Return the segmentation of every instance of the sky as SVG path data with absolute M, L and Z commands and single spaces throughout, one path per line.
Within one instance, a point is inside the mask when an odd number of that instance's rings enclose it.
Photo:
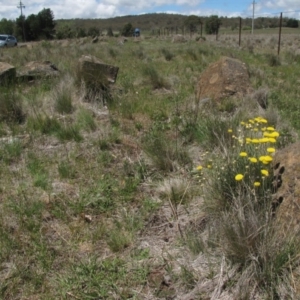
M 287 17 L 300 19 L 300 0 L 227 0 L 140 0 L 136 1 L 132 0 L 41 0 L 22 0 L 23 7 L 23 13 L 26 17 L 31 14 L 36 14 L 44 8 L 50 8 L 54 14 L 55 19 L 92 18 L 108 18 L 127 15 L 138 15 L 148 13 L 169 13 L 187 15 L 209 16 L 214 14 L 220 16 L 235 17 L 239 16 L 244 17 L 252 17 L 253 13 L 253 2 L 255 2 L 254 6 L 255 10 L 254 16 L 261 16 L 270 17 L 279 16 L 281 11 L 286 18 Z M 20 0 L 0 0 L 0 21 L 2 18 L 11 19 L 16 19 L 20 14 Z

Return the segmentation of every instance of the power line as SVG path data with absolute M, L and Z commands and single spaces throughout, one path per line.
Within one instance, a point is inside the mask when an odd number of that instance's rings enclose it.
M 26 40 L 25 35 L 24 22 L 23 11 L 23 7 L 25 10 L 25 5 L 22 5 L 24 4 L 20 1 L 22 0 L 20 0 L 19 6 L 16 7 L 19 8 L 21 11 L 22 29 L 23 27 L 23 38 L 25 42 Z
M 23 16 L 22 11 L 23 8 L 25 8 L 25 4 L 24 6 L 23 4 L 20 0 L 19 6 L 16 7 L 19 8 L 20 8 L 21 12 L 21 18 Z
M 255 0 L 253 0 L 253 4 L 252 2 L 253 7 L 252 22 L 252 35 L 254 31 L 254 20 L 255 8 L 255 4 L 256 4 Z

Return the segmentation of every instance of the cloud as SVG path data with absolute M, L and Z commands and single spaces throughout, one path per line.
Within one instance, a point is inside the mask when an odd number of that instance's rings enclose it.
M 221 16 L 252 16 L 252 6 L 251 1 L 248 1 L 249 6 L 235 5 L 236 0 L 227 0 L 221 3 L 217 1 L 203 0 L 141 0 L 137 1 L 129 0 L 55 0 L 48 1 L 44 0 L 22 0 L 25 6 L 24 13 L 27 16 L 31 14 L 36 14 L 44 8 L 50 8 L 53 12 L 56 19 L 89 18 L 108 18 L 117 16 L 132 15 L 151 12 L 168 12 L 184 14 L 186 15 L 193 14 L 205 16 L 215 14 Z M 256 14 L 271 13 L 283 11 L 295 10 L 299 9 L 299 0 L 267 0 L 265 1 L 257 1 L 255 8 Z M 16 4 L 12 4 L 12 0 L 0 0 L 0 16 L 10 19 L 14 19 L 20 16 L 20 11 L 17 7 L 20 0 L 16 0 Z M 221 9 L 222 6 L 226 11 Z
M 262 3 L 262 6 L 272 10 L 280 9 L 289 10 L 299 10 L 299 0 L 273 0 L 269 1 L 265 2 L 267 3 Z

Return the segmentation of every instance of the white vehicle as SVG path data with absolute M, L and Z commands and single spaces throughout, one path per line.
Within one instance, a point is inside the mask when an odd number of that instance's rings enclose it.
M 14 36 L 10 35 L 0 34 L 0 47 L 12 47 L 17 46 L 18 43 L 16 38 Z

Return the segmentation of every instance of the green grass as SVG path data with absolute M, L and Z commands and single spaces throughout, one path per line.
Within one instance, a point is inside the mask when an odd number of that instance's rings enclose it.
M 275 147 L 281 148 L 297 139 L 300 132 L 299 85 L 299 57 L 291 51 L 291 46 L 298 47 L 300 40 L 284 32 L 282 52 L 278 59 L 275 47 L 277 36 L 266 35 L 266 31 L 252 37 L 244 31 L 241 48 L 237 48 L 237 33 L 220 34 L 218 43 L 212 35 L 200 43 L 192 39 L 182 44 L 171 43 L 171 37 L 142 39 L 138 42 L 129 39 L 122 49 L 116 47 L 117 39 L 109 38 L 102 45 L 69 40 L 70 46 L 64 47 L 51 41 L 36 45 L 31 49 L 24 47 L 15 49 L 10 55 L 3 53 L 2 60 L 13 61 L 18 68 L 30 60 L 49 60 L 56 64 L 62 75 L 56 79 L 48 79 L 1 88 L 0 121 L 0 298 L 5 300 L 18 299 L 142 299 L 177 293 L 179 298 L 204 282 L 208 284 L 198 294 L 211 298 L 219 292 L 228 294 L 232 298 L 243 299 L 253 293 L 262 299 L 279 299 L 292 294 L 292 285 L 289 281 L 295 269 L 298 263 L 299 241 L 293 237 L 285 239 L 277 232 L 272 221 L 270 176 L 259 189 L 254 190 L 253 181 L 261 169 L 250 168 L 248 162 L 238 155 L 244 150 L 232 136 L 239 136 L 240 122 L 261 114 L 281 133 Z M 217 105 L 200 105 L 195 97 L 195 90 L 201 72 L 224 54 L 245 61 L 256 94 L 246 99 L 228 99 Z M 106 86 L 109 97 L 105 107 L 98 101 L 103 98 L 93 91 L 86 99 L 86 89 L 80 84 L 77 61 L 80 56 L 87 53 L 96 56 L 106 63 L 120 67 L 117 80 L 111 89 Z M 267 111 L 258 111 L 256 103 L 259 99 L 268 101 Z M 104 83 L 100 77 L 91 82 L 91 89 Z M 157 287 L 152 287 L 150 277 L 155 273 L 158 277 Z M 242 171 L 245 181 L 239 182 L 233 178 Z M 247 149 L 248 155 L 255 156 L 257 148 Z M 215 285 L 217 279 L 225 284 L 220 288 Z M 203 170 L 194 170 L 201 165 Z

